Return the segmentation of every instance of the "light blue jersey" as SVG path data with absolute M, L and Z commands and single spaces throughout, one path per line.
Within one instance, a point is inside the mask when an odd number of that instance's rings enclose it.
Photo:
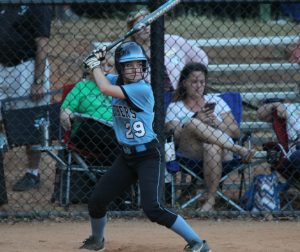
M 138 82 L 121 86 L 125 96 L 128 97 L 125 99 L 113 98 L 112 102 L 113 110 L 113 119 L 114 129 L 118 142 L 123 145 L 137 145 L 146 143 L 150 142 L 156 138 L 156 135 L 153 130 L 154 112 L 154 97 L 151 85 L 143 80 L 138 81 Z M 108 75 L 107 77 L 112 84 L 116 84 L 116 76 Z

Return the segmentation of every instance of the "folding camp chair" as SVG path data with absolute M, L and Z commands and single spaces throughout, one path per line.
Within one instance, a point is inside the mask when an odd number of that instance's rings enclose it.
M 244 171 L 248 169 L 249 175 L 248 177 L 252 176 L 250 175 L 251 170 L 249 164 L 244 164 L 239 156 L 235 155 L 234 156 L 233 160 L 223 162 L 223 169 L 222 174 L 217 192 L 217 195 L 223 199 L 227 204 L 240 211 L 245 211 L 239 204 L 241 202 L 236 202 L 228 197 L 222 190 L 224 186 L 224 182 L 234 173 L 238 173 L 240 175 L 239 192 L 239 199 L 241 198 L 242 192 L 246 188 L 245 180 L 245 176 Z M 177 151 L 176 154 L 177 158 L 176 159 L 179 165 L 181 172 L 187 174 L 191 175 L 191 181 L 188 187 L 195 186 L 196 183 L 203 184 L 203 178 L 201 172 L 201 168 L 203 164 L 201 160 L 194 160 L 186 157 L 181 153 Z M 234 116 L 239 126 L 242 119 L 242 99 L 240 93 L 234 92 L 227 92 L 220 95 L 221 98 L 228 104 L 231 109 Z M 204 192 L 196 192 L 190 199 L 184 202 L 179 202 L 180 208 L 184 208 L 195 202 L 203 196 Z M 176 190 L 177 184 L 176 179 L 176 175 L 173 174 L 172 179 L 172 205 L 174 206 L 176 202 Z
M 49 100 L 49 104 L 45 105 L 40 105 L 34 106 L 30 97 L 7 98 L 1 101 L 1 109 L 4 132 L 5 134 L 1 134 L 0 139 L 0 205 L 7 202 L 4 171 L 4 163 L 3 161 L 5 152 L 9 149 L 16 147 L 23 146 L 40 144 L 41 140 L 40 125 L 47 123 L 48 125 L 48 131 L 43 133 L 47 135 L 47 142 L 50 143 L 55 140 L 59 140 L 61 137 L 59 123 L 59 117 L 60 103 L 51 103 L 52 97 L 60 91 L 52 91 L 45 94 L 45 100 Z
M 33 145 L 40 144 L 42 139 L 40 130 L 42 125 L 47 124 L 47 132 L 43 132 L 47 135 L 47 141 L 57 140 L 61 139 L 61 135 L 59 117 L 59 113 L 61 104 L 59 102 L 51 103 L 45 105 L 30 107 L 26 106 L 22 108 L 15 106 L 16 102 L 21 102 L 26 105 L 27 101 L 29 101 L 31 97 L 20 97 L 18 98 L 8 98 L 1 101 L 1 110 L 3 121 L 4 128 L 7 140 L 8 146 L 10 148 L 27 145 Z M 50 101 L 52 96 L 60 92 L 58 91 L 53 91 L 44 95 L 50 96 L 49 101 Z
M 85 149 L 82 149 L 72 142 L 69 132 L 65 132 L 64 139 L 65 149 L 59 153 L 59 160 L 57 156 L 54 158 L 58 161 L 56 173 L 56 182 L 54 190 L 53 201 L 57 199 L 62 206 L 69 206 L 70 203 L 86 203 L 93 188 L 97 181 L 107 170 L 111 166 L 112 162 L 107 159 L 102 153 L 91 152 Z M 74 119 L 74 121 L 79 120 L 82 124 L 91 125 L 92 123 L 96 123 L 94 119 L 78 115 Z M 107 129 L 107 133 L 111 130 L 110 126 L 105 126 Z
M 300 186 L 300 170 L 298 169 L 292 164 L 287 165 L 287 163 L 290 163 L 288 155 L 289 147 L 289 143 L 286 125 L 286 119 L 278 117 L 277 111 L 272 112 L 272 127 L 274 131 L 277 138 L 277 142 L 268 142 L 263 144 L 263 148 L 267 153 L 267 161 L 271 166 L 271 170 L 276 171 L 284 178 L 289 186 L 296 189 L 297 193 L 290 199 L 286 190 L 284 194 L 286 203 L 281 209 L 284 210 L 292 207 L 292 202 L 299 196 Z
M 98 153 L 89 152 L 89 150 L 79 148 L 76 144 L 72 142 L 71 136 L 71 132 L 67 131 L 63 135 L 63 144 L 64 148 L 57 155 L 51 151 L 49 153 L 57 162 L 54 191 L 52 198 L 53 203 L 56 199 L 63 206 L 69 206 L 70 203 L 86 203 L 90 193 L 98 178 L 104 174 L 110 166 L 112 162 L 109 162 Z M 95 119 L 91 117 L 79 114 L 76 114 L 74 118 L 74 122 L 78 121 L 82 124 L 88 125 L 97 123 Z M 68 84 L 63 88 L 62 102 L 70 91 L 71 91 L 75 84 Z M 107 125 L 107 131 L 111 130 L 111 125 Z

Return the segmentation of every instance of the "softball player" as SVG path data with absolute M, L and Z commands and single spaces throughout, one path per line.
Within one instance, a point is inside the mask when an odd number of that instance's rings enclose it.
M 115 52 L 115 67 L 119 76 L 109 75 L 105 76 L 100 67 L 101 62 L 105 57 L 105 48 L 100 51 L 94 52 L 86 58 L 84 62 L 92 72 L 98 87 L 104 95 L 112 96 L 114 130 L 118 141 L 121 146 L 122 152 L 108 171 L 98 182 L 91 196 L 88 206 L 91 221 L 92 235 L 84 241 L 81 248 L 85 249 L 103 251 L 104 249 L 104 231 L 107 220 L 106 208 L 110 202 L 127 188 L 138 180 L 141 193 L 141 201 L 142 207 L 145 213 L 150 220 L 171 229 L 185 239 L 188 243 L 183 251 L 206 252 L 211 251 L 207 243 L 198 236 L 182 217 L 164 207 L 161 202 L 164 177 L 162 162 L 163 157 L 157 141 L 155 132 L 153 131 L 154 109 L 154 98 L 151 85 L 144 80 L 148 72 L 148 60 L 144 50 L 137 42 L 126 42 L 119 45 Z

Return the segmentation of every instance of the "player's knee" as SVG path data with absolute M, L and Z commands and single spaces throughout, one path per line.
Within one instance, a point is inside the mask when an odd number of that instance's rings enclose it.
M 162 217 L 164 212 L 163 208 L 159 207 L 159 205 L 151 205 L 153 206 L 143 207 L 143 209 L 146 215 L 149 219 L 150 221 L 155 222 L 159 224 L 160 224 L 164 225 L 164 221 Z

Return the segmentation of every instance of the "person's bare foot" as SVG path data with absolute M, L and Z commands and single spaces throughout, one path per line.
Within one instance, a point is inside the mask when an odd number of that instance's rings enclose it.
M 253 149 L 249 149 L 245 147 L 240 147 L 242 148 L 239 148 L 238 152 L 241 157 L 242 157 L 242 161 L 245 163 L 249 163 L 255 155 L 257 151 L 258 150 Z
M 213 211 L 214 209 L 215 201 L 214 199 L 210 199 L 206 201 L 201 208 L 197 209 L 197 211 L 204 212 Z
M 256 154 L 256 150 L 255 150 L 251 149 L 253 150 L 248 150 L 246 154 L 246 155 L 243 156 L 243 162 L 245 163 L 249 163 L 255 155 Z

